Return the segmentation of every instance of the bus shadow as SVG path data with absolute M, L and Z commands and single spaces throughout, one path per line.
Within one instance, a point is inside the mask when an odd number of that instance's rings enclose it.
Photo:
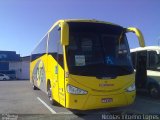
M 137 93 L 137 97 L 138 97 L 145 99 L 150 100 L 153 101 L 151 100 L 156 101 L 160 101 L 160 97 L 153 97 L 146 91 L 137 91 L 136 95 Z

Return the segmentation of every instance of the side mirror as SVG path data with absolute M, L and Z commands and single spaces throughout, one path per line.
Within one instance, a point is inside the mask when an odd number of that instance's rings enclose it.
M 69 28 L 67 23 L 63 21 L 63 23 L 62 21 L 60 27 L 61 25 L 61 44 L 64 45 L 68 45 L 69 43 Z
M 140 46 L 143 47 L 145 47 L 145 43 L 143 35 L 139 29 L 134 27 L 130 27 L 126 29 L 128 31 L 126 32 L 131 32 L 135 33 L 138 38 Z

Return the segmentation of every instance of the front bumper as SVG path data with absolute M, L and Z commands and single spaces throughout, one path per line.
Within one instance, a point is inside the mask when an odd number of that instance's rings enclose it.
M 137 92 L 133 91 L 131 92 L 125 92 L 117 94 L 111 95 L 77 95 L 69 94 L 67 95 L 66 106 L 67 108 L 79 110 L 87 110 L 94 109 L 107 108 L 116 107 L 125 106 L 133 103 L 135 99 L 136 93 Z M 103 100 L 105 99 L 109 99 L 109 100 L 104 102 Z

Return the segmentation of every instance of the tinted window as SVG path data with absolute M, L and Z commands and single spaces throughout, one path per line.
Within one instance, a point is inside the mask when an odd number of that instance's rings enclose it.
M 46 53 L 46 49 L 47 45 L 48 33 L 40 42 L 37 47 L 36 47 L 32 53 L 31 61 L 32 59 L 32 61 L 38 58 L 39 57 L 40 57 Z
M 129 48 L 126 36 L 123 28 L 119 26 L 116 26 L 107 24 L 95 23 L 78 23 L 70 22 L 69 25 L 69 44 L 66 48 L 67 54 L 67 60 L 69 68 L 70 73 L 73 74 L 79 75 L 94 76 L 114 76 L 128 74 L 132 74 L 133 70 L 131 62 L 131 57 L 130 55 Z
M 64 68 L 64 64 L 63 53 L 63 47 L 60 43 L 59 41 L 58 46 L 58 63 L 62 66 L 60 67 Z
M 61 33 L 60 28 L 58 25 L 54 28 L 53 29 L 49 34 L 48 49 L 48 54 L 52 55 L 54 58 L 55 59 L 57 60 L 58 64 L 60 64 L 62 67 L 63 69 L 63 51 L 61 43 L 60 45 L 60 41 L 61 37 L 60 39 L 61 34 L 59 33 Z
M 148 59 L 149 57 L 149 63 L 148 61 L 149 67 L 148 65 L 149 69 L 156 69 L 159 67 L 160 67 L 160 58 L 156 51 L 148 51 L 148 57 L 149 55 Z
M 52 53 L 57 53 L 57 49 L 58 45 L 57 47 L 59 40 L 60 42 L 60 30 L 59 26 L 57 26 L 54 28 L 53 29 L 49 34 L 48 48 L 48 52 L 49 54 Z

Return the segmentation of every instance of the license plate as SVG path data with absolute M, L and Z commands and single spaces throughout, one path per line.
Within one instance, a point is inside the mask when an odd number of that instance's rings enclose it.
M 113 102 L 113 99 L 111 98 L 102 98 L 101 101 L 102 103 L 106 103 Z

